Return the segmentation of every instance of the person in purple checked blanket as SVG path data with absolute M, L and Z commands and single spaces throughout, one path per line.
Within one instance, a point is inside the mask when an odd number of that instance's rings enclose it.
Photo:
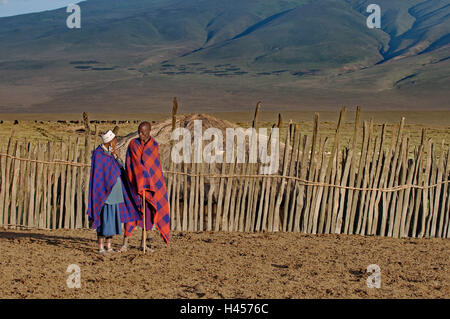
M 92 228 L 97 230 L 98 248 L 98 253 L 103 254 L 116 251 L 112 247 L 112 236 L 122 234 L 122 223 L 133 222 L 139 220 L 139 214 L 133 197 L 138 195 L 133 194 L 125 173 L 123 163 L 120 159 L 116 147 L 117 143 L 117 139 L 115 135 L 112 131 L 108 131 L 102 137 L 102 143 L 93 151 L 91 165 L 88 208 L 87 212 Z

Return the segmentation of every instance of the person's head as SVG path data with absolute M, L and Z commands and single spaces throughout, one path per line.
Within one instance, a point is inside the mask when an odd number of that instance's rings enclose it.
M 142 143 L 145 143 L 150 139 L 151 125 L 150 123 L 145 121 L 146 122 L 143 122 L 139 125 L 138 130 L 139 137 Z
M 102 142 L 108 150 L 110 146 L 111 146 L 114 150 L 117 144 L 117 138 L 114 133 L 110 130 L 109 131 L 102 135 Z

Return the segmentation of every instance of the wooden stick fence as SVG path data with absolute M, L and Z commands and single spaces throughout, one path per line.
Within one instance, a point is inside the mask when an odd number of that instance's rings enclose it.
M 319 116 L 315 116 L 312 136 L 302 133 L 297 124 L 289 123 L 280 160 L 280 173 L 272 175 L 258 174 L 261 163 L 237 163 L 236 155 L 233 162 L 220 165 L 220 173 L 213 172 L 213 165 L 192 163 L 170 164 L 164 172 L 171 209 L 171 229 L 182 231 L 274 232 L 281 231 L 320 234 L 352 234 L 397 237 L 450 237 L 449 219 L 450 203 L 450 150 L 443 149 L 438 155 L 431 139 L 427 140 L 423 131 L 420 145 L 411 146 L 409 137 L 403 133 L 404 117 L 388 140 L 385 124 L 379 136 L 374 132 L 372 120 L 363 124 L 360 154 L 357 148 L 360 136 L 360 107 L 357 111 L 353 137 L 348 147 L 343 147 L 340 138 L 346 110 L 342 108 L 330 153 L 324 152 L 329 139 L 319 135 Z M 90 172 L 90 156 L 94 146 L 89 129 L 83 144 L 80 138 L 44 144 L 16 140 L 13 135 L 5 145 L 0 146 L 0 226 L 12 228 L 69 229 L 88 228 L 87 209 Z M 174 99 L 172 130 L 176 128 L 177 103 Z M 258 104 L 252 126 L 257 129 Z M 280 116 L 278 127 L 282 125 Z M 408 155 L 413 149 L 413 157 Z

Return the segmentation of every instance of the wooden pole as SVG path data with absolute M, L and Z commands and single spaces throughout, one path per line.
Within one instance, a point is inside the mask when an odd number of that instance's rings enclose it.
M 363 179 L 363 172 L 365 164 L 367 158 L 369 138 L 368 130 L 368 125 L 367 121 L 364 121 L 363 130 L 363 140 L 357 173 L 356 183 L 350 186 L 356 187 L 360 187 Z M 349 234 L 354 234 L 356 230 L 355 223 L 357 224 L 357 206 L 360 194 L 360 190 L 353 190 L 354 195 L 352 199 L 350 215 L 349 228 Z
M 200 182 L 200 178 L 198 175 L 200 172 L 200 163 L 196 163 L 196 161 L 194 161 L 195 168 L 195 172 L 197 175 L 194 179 L 195 181 L 195 188 L 194 209 L 194 230 L 196 231 L 200 230 L 198 229 L 200 216 L 199 202 Z M 197 156 L 201 156 L 196 158 L 201 162 L 202 150 L 203 149 L 199 148 L 198 148 L 196 152 Z
M 333 183 L 333 169 L 335 166 L 336 157 L 338 153 L 339 141 L 341 132 L 341 128 L 345 121 L 345 117 L 346 107 L 342 107 L 339 118 L 336 130 L 335 137 L 325 175 L 325 183 Z M 333 189 L 326 187 L 323 191 L 323 197 L 324 201 L 322 207 L 321 205 L 319 228 L 319 233 L 324 231 L 323 230 L 324 225 L 326 229 L 330 226 L 331 220 L 331 210 L 329 210 L 327 215 L 325 219 L 325 213 L 328 196 L 329 193 L 333 194 Z M 328 207 L 331 208 L 331 199 L 328 203 Z M 323 232 L 326 233 L 326 231 Z
M 401 217 L 400 232 L 400 237 L 407 237 L 409 232 L 409 221 L 410 215 L 409 217 L 408 211 L 412 211 L 413 202 L 411 198 L 415 191 L 410 188 L 405 190 L 403 201 L 403 209 Z M 408 170 L 407 180 L 406 184 L 410 185 L 413 183 L 413 179 L 415 175 L 415 170 L 417 166 L 414 160 L 411 160 L 411 165 L 407 164 Z
M 146 199 L 145 188 L 143 191 L 143 222 L 142 241 L 144 255 L 146 252 L 146 240 L 147 236 L 146 231 Z
M 339 198 L 339 189 L 333 187 L 330 191 L 328 209 L 326 229 L 326 234 L 334 233 L 336 225 L 336 219 L 338 210 Z M 336 155 L 333 164 L 332 184 L 339 185 L 341 180 L 342 170 L 343 168 L 340 161 L 341 152 L 340 149 L 340 142 L 338 142 Z M 342 154 L 343 157 L 343 151 Z
M 188 203 L 187 188 L 188 183 L 187 180 L 188 178 L 186 174 L 185 174 L 183 180 L 183 217 L 182 230 L 187 232 L 188 228 L 188 207 L 189 201 Z M 183 161 L 183 165 L 184 173 L 189 173 L 188 172 L 187 165 L 186 161 Z
M 350 157 L 349 162 L 350 160 L 349 182 L 348 186 L 354 186 L 356 175 L 356 168 L 357 146 L 359 137 L 360 127 L 360 120 L 361 108 L 362 107 L 358 106 L 356 112 L 354 130 L 351 148 L 350 151 Z M 343 232 L 346 234 L 350 234 L 350 224 L 351 224 L 350 220 L 352 213 L 352 204 L 353 200 L 354 192 L 353 190 L 348 190 L 347 202 L 345 215 L 344 228 Z
M 13 179 L 12 177 L 11 197 L 10 204 L 11 202 L 10 212 L 10 216 L 9 223 L 14 226 L 11 228 L 15 229 L 15 226 L 17 222 L 17 187 L 18 182 L 20 173 L 19 168 L 20 170 L 20 164 L 19 160 L 15 159 L 12 163 L 13 163 L 12 168 L 13 169 L 12 173 Z M 20 153 L 19 153 L 21 146 L 19 142 L 17 144 L 16 142 L 14 154 L 17 158 L 18 157 Z
M 83 121 L 85 128 L 85 132 L 87 136 L 90 136 L 91 132 L 90 126 L 88 113 L 87 112 L 83 112 Z
M 334 193 L 332 215 L 332 220 L 331 227 L 328 233 L 337 233 L 338 228 L 340 234 L 342 223 L 342 218 L 339 219 L 340 199 L 346 191 L 342 192 L 343 189 L 334 189 Z M 344 150 L 338 152 L 336 157 L 336 161 L 335 165 L 337 166 L 337 172 L 335 182 L 338 186 L 339 185 L 343 186 L 342 181 L 346 160 L 344 159 L 348 153 Z M 343 160 L 339 161 L 339 155 L 341 152 L 342 159 Z
M 422 198 L 420 189 L 416 189 L 415 191 L 414 189 L 415 201 L 415 205 L 414 209 L 413 216 L 411 216 L 412 221 L 412 225 L 411 234 L 412 238 L 417 236 L 417 226 L 421 200 Z M 421 146 L 420 144 L 419 149 L 417 157 L 417 161 L 416 176 L 414 180 L 418 185 L 422 185 L 423 181 L 422 165 L 423 161 L 424 147 L 423 140 L 422 138 Z M 424 130 L 422 130 L 422 136 L 424 136 Z
M 405 190 L 400 190 L 396 196 L 395 201 L 392 206 L 396 208 L 391 215 L 393 219 L 391 223 L 392 227 L 392 236 L 396 238 L 400 237 L 402 215 L 403 211 L 403 199 Z M 398 170 L 399 172 L 401 167 L 401 173 L 397 174 L 396 181 L 399 180 L 399 185 L 404 185 L 406 182 L 408 166 L 407 157 L 407 136 L 404 136 L 403 138 L 399 162 Z
M 11 180 L 11 178 L 13 167 L 13 160 L 7 157 L 6 162 L 6 167 L 5 188 L 4 209 L 3 224 L 8 226 L 9 222 L 9 218 L 10 212 L 9 208 L 10 202 Z M 11 136 L 8 143 L 7 154 L 9 155 L 13 155 L 13 151 L 14 147 L 12 147 L 13 139 L 13 137 Z
M 259 179 L 253 177 L 250 181 L 249 193 L 248 198 L 249 207 L 247 216 L 248 216 L 249 231 L 253 232 L 255 227 L 256 210 L 256 206 L 257 202 L 255 197 L 259 184 Z M 252 128 L 254 129 L 255 136 L 254 140 L 256 144 L 255 146 L 256 150 L 255 157 L 255 163 L 250 163 L 250 171 L 252 175 L 259 174 L 258 153 L 258 146 L 257 148 L 258 142 L 258 117 L 261 107 L 261 101 L 258 101 L 255 112 L 252 124 Z
M 175 204 L 176 189 L 177 175 L 171 174 L 168 177 L 168 183 L 167 187 L 168 191 L 168 195 L 171 209 L 170 210 L 171 226 L 171 230 L 175 229 L 177 221 L 175 217 Z M 176 118 L 178 107 L 177 99 L 174 96 L 173 101 L 172 115 L 172 119 L 171 134 L 175 130 L 176 126 Z M 169 158 L 166 160 L 169 160 L 169 171 L 173 171 L 175 166 L 173 162 L 171 157 L 171 153 L 173 148 L 173 141 L 171 138 L 170 143 L 170 147 Z
M 304 228 L 304 224 L 300 224 L 302 220 L 302 213 L 304 207 L 305 191 L 305 185 L 301 184 L 298 188 L 298 192 L 296 202 L 296 208 L 294 220 L 294 232 L 299 232 Z M 312 153 L 311 158 L 309 153 L 310 145 L 310 139 L 306 134 L 304 137 L 302 155 L 300 161 L 300 178 L 305 180 L 308 166 L 307 161 L 312 161 Z M 303 220 L 305 223 L 305 218 Z
M 450 215 L 450 194 L 448 194 L 447 190 L 450 190 L 450 188 L 446 182 L 445 187 L 445 193 L 447 197 L 447 204 L 445 207 L 445 201 L 442 207 L 443 209 L 441 213 L 444 217 L 444 208 L 445 210 L 445 221 L 443 226 L 442 237 L 446 238 L 450 238 L 450 229 L 449 225 Z M 446 181 L 450 176 L 450 146 L 447 153 L 447 166 L 446 170 L 445 179 Z
M 200 196 L 199 201 L 199 215 L 200 213 L 198 228 L 199 231 L 204 231 L 204 220 L 205 210 L 204 206 L 205 198 L 204 177 L 202 176 L 199 179 L 199 192 Z M 202 159 L 200 164 L 198 164 L 198 167 L 202 175 L 204 173 L 204 166 L 203 159 Z M 203 155 L 203 148 L 202 150 L 202 157 Z
M 438 231 L 438 237 L 445 237 L 444 232 L 443 234 L 444 224 L 448 219 L 449 209 L 445 210 L 447 202 L 450 200 L 448 197 L 448 183 L 447 183 L 445 184 L 444 185 L 443 196 L 442 205 L 441 203 L 440 217 Z M 444 171 L 443 177 L 443 181 L 447 180 L 450 174 L 450 148 L 447 152 L 447 158 L 446 165 Z
M 286 196 L 285 200 L 284 217 L 283 231 L 293 232 L 293 226 L 294 208 L 296 204 L 296 182 L 292 182 L 289 178 L 288 182 Z M 298 177 L 299 155 L 300 151 L 301 135 L 298 124 L 293 125 L 293 132 L 294 136 L 293 141 L 292 159 L 290 165 L 289 172 L 289 176 L 293 176 Z M 292 185 L 292 191 L 290 190 Z
M 43 192 L 42 189 L 43 166 L 44 166 L 42 162 L 37 164 L 36 173 L 36 177 L 35 184 L 36 182 L 35 211 L 35 226 L 40 227 L 41 227 L 42 223 L 41 218 L 41 204 Z M 45 153 L 43 144 L 39 143 L 38 150 L 38 154 L 37 158 L 40 162 L 44 160 Z
M 322 199 L 324 188 L 323 186 L 319 186 L 314 189 L 313 193 L 311 210 L 310 221 L 310 227 L 309 231 L 313 234 L 317 234 L 319 230 L 319 227 L 323 224 L 323 220 L 320 216 L 319 211 L 320 213 L 320 206 Z M 320 165 L 317 166 L 317 171 L 316 175 L 319 183 L 325 183 L 325 175 L 327 168 L 327 162 L 325 156 L 325 148 L 328 141 L 328 137 L 326 137 L 320 141 L 319 145 L 320 145 L 318 154 L 322 156 L 319 157 L 321 158 Z
M 216 216 L 215 231 L 217 231 L 221 230 L 221 227 L 220 227 L 222 219 L 222 210 L 224 194 L 224 187 L 225 179 L 226 178 L 222 177 L 219 179 L 220 181 L 218 196 L 217 209 Z M 221 176 L 225 175 L 226 169 L 225 171 L 226 164 L 224 160 L 221 165 Z
M 176 230 L 180 231 L 182 230 L 181 217 L 181 209 L 180 190 L 182 179 L 181 175 L 175 175 L 174 177 L 174 181 L 176 185 L 175 191 L 176 193 L 176 199 L 175 203 L 176 209 Z M 181 171 L 182 164 L 178 163 L 175 166 L 176 171 Z
M 264 231 L 268 230 L 267 221 L 268 217 L 269 203 L 270 192 L 271 188 L 272 180 L 270 177 L 265 177 L 264 176 L 265 180 L 263 178 L 263 183 L 265 182 L 264 206 L 264 209 L 262 215 L 262 219 L 261 230 Z M 271 139 L 272 131 L 271 131 L 269 135 L 269 142 Z M 271 143 L 269 143 L 268 150 L 270 146 L 270 150 L 272 153 L 271 144 Z M 275 123 L 272 127 L 272 130 L 276 127 Z M 264 187 L 263 190 L 264 192 Z
M 74 229 L 75 227 L 75 203 L 76 183 L 77 179 L 76 177 L 77 171 L 77 167 L 75 166 L 71 166 L 73 167 L 68 166 L 68 167 L 71 171 L 70 180 L 70 204 L 69 208 L 70 214 L 70 229 Z M 73 151 L 71 161 L 73 162 L 77 162 L 78 151 L 79 143 L 79 138 L 77 137 Z
M 275 216 L 275 211 L 276 197 L 278 190 L 279 183 L 281 188 L 282 179 L 280 178 L 272 178 L 272 191 L 270 195 L 269 216 L 269 231 L 278 231 L 278 221 L 279 215 Z M 278 137 L 280 140 L 281 131 L 283 124 L 283 122 L 281 114 L 279 112 L 278 118 L 277 129 L 278 127 L 279 137 Z M 280 143 L 277 143 L 277 149 L 274 151 L 280 154 Z M 271 155 L 274 150 L 273 151 L 271 148 Z M 283 167 L 283 163 L 279 163 L 282 165 Z
M 18 200 L 19 202 L 19 207 L 18 214 L 20 214 L 19 221 L 20 225 L 26 225 L 26 221 L 25 214 L 28 193 L 27 191 L 29 174 L 28 173 L 29 161 L 22 161 L 20 170 L 21 172 L 21 177 L 19 180 L 19 189 L 20 191 Z M 24 147 L 22 148 L 21 157 L 25 158 L 29 157 L 30 153 L 29 149 L 30 143 L 26 141 L 24 143 Z
M 194 231 L 195 229 L 194 225 L 195 221 L 194 203 L 195 197 L 195 186 L 196 178 L 193 176 L 189 176 L 190 195 L 189 198 L 189 210 L 188 212 L 189 216 L 189 220 L 188 231 Z M 191 171 L 190 171 L 192 175 L 196 173 L 195 170 L 195 154 L 193 151 L 191 154 L 191 163 L 190 165 Z
M 172 120 L 172 131 L 175 130 L 176 125 L 176 121 L 178 109 L 178 104 L 177 99 L 175 96 L 173 99 Z
M 368 125 L 368 132 L 367 147 L 366 156 L 364 160 L 364 169 L 361 171 L 363 175 L 362 184 L 362 188 L 366 188 L 368 185 L 370 176 L 369 167 L 371 160 L 370 151 L 371 153 L 372 147 L 373 121 L 373 119 L 371 119 Z M 361 199 L 358 211 L 358 218 L 356 232 L 359 234 L 364 235 L 363 225 L 366 220 L 365 217 L 365 209 L 366 197 L 367 191 L 360 191 Z M 372 152 L 375 153 L 375 148 Z
M 390 146 L 389 148 L 383 164 L 383 168 L 380 185 L 383 187 L 386 187 L 388 182 L 389 174 L 393 153 L 395 142 L 395 132 L 393 129 L 392 133 Z M 377 207 L 382 196 L 383 201 L 382 204 L 382 214 L 379 235 L 384 236 L 386 235 L 386 228 L 388 209 L 389 204 L 387 200 L 387 195 L 384 191 L 383 193 L 380 192 L 376 201 L 376 205 Z
M 279 231 L 280 217 L 280 209 L 281 203 L 283 199 L 283 196 L 287 182 L 284 178 L 280 178 L 280 187 L 277 196 L 275 204 L 274 212 L 273 231 Z M 289 124 L 285 140 L 284 152 L 282 166 L 282 175 L 286 177 L 287 173 L 289 160 L 289 149 L 291 148 L 290 143 L 291 136 L 292 130 L 292 124 Z M 283 230 L 283 224 L 282 227 Z
M 53 164 L 47 164 L 48 168 L 47 173 L 48 171 L 47 182 L 47 198 L 46 219 L 46 228 L 49 229 L 51 228 L 52 214 L 52 208 L 51 204 L 52 204 L 51 200 L 52 196 L 52 186 L 55 184 L 54 179 L 54 173 L 55 165 Z M 54 161 L 55 157 L 55 147 L 54 149 L 55 144 L 50 142 L 49 143 L 49 161 Z
M 430 218 L 431 223 L 430 236 L 431 237 L 436 237 L 436 233 L 438 217 L 438 211 L 439 207 L 442 184 L 439 184 L 436 188 L 434 195 L 434 202 L 432 214 Z M 442 142 L 441 153 L 439 160 L 437 164 L 437 177 L 436 181 L 432 180 L 432 182 L 438 183 L 443 180 L 442 179 L 444 166 L 444 159 L 445 153 L 444 149 L 445 145 L 443 140 Z
M 313 134 L 312 136 L 311 151 L 309 165 L 307 169 L 307 174 L 306 178 L 311 181 L 315 179 L 315 169 L 317 162 L 316 156 L 317 150 L 316 152 L 318 141 L 319 117 L 319 113 L 315 113 L 314 116 Z M 306 203 L 305 212 L 303 216 L 302 231 L 306 233 L 310 232 L 310 228 L 312 223 L 310 221 L 312 213 L 311 210 L 311 205 L 312 201 L 311 197 L 315 187 L 310 186 L 306 186 Z
M 66 181 L 67 171 L 65 165 L 59 165 L 61 168 L 60 177 L 61 175 L 60 182 L 60 194 L 59 199 L 60 197 L 59 205 L 58 226 L 58 228 L 62 228 L 63 226 L 64 213 L 65 203 L 65 195 Z M 67 160 L 68 158 L 68 153 L 66 144 L 62 140 L 61 142 L 61 159 L 63 160 Z
M 399 175 L 400 171 L 401 163 L 400 164 L 401 158 L 403 135 L 403 131 L 405 120 L 404 116 L 402 118 L 399 127 L 397 138 L 396 146 L 393 160 L 392 165 L 391 175 L 390 175 L 388 187 L 393 187 L 398 186 Z M 398 195 L 394 192 L 389 192 L 387 195 L 387 201 L 388 207 L 390 204 L 390 209 L 387 213 L 389 222 L 388 232 L 387 236 L 392 238 L 393 233 L 394 217 L 397 199 Z
M 6 184 L 7 186 L 6 179 L 6 169 L 7 157 L 1 155 L 0 160 L 1 177 L 0 192 L 0 225 L 4 224 L 3 220 L 5 211 L 4 206 L 4 201 L 6 193 Z M 6 147 L 2 144 L 0 149 L 3 154 L 6 150 Z
M 236 178 L 234 182 L 235 187 L 232 187 L 232 193 L 230 198 L 229 219 L 229 223 L 228 230 L 231 231 L 236 231 L 238 223 L 236 222 L 235 221 L 235 217 L 239 215 L 236 211 L 237 197 L 237 192 L 239 183 L 239 179 Z M 237 157 L 235 156 L 234 156 L 234 162 L 236 166 Z
M 426 221 L 426 219 L 428 216 L 429 209 L 428 204 L 428 197 L 429 189 L 425 187 L 422 191 L 423 200 L 422 198 L 423 206 L 422 204 L 423 209 L 421 222 L 421 226 L 420 231 L 418 237 L 422 239 L 425 235 Z M 431 165 L 432 157 L 432 142 L 431 137 L 428 141 L 427 154 L 427 161 L 426 168 L 424 174 L 424 184 L 423 186 L 427 187 L 429 184 Z
M 87 214 L 86 213 L 88 207 L 89 195 L 90 174 L 90 170 L 87 166 L 84 170 L 84 208 L 83 212 L 84 220 L 84 227 L 87 228 L 89 227 L 89 219 Z M 90 133 L 85 135 L 85 154 L 84 161 L 85 163 L 89 163 L 91 159 L 92 153 L 91 139 L 91 135 Z M 58 177 L 59 175 L 59 169 L 57 175 Z
M 427 235 L 427 237 L 431 237 L 431 222 L 433 217 L 434 207 L 434 203 L 433 199 L 435 195 L 436 191 L 434 187 L 433 187 L 429 189 L 429 212 L 426 223 L 426 229 L 425 231 Z M 432 156 L 431 165 L 431 175 L 429 181 L 430 185 L 436 183 L 437 167 L 438 166 L 437 162 L 435 145 L 433 142 L 431 156 Z
M 340 190 L 340 196 L 339 209 L 336 218 L 336 223 L 334 232 L 339 235 L 345 228 L 346 224 L 343 222 L 344 206 L 346 195 L 345 197 L 346 192 L 351 193 L 342 187 Z M 342 165 L 344 166 L 342 176 L 341 182 L 340 186 L 347 186 L 348 178 L 350 173 L 350 169 L 351 159 L 354 155 L 353 154 L 354 150 L 353 148 L 347 149 L 345 161 L 344 165 L 344 158 Z
M 213 195 L 215 190 L 216 184 L 215 178 L 209 178 L 209 182 L 210 188 L 208 194 L 208 198 L 207 207 L 208 205 L 207 212 L 207 231 L 212 231 L 213 219 Z M 214 164 L 210 162 L 209 167 L 209 171 L 212 172 L 212 169 Z M 183 223 L 184 225 L 184 220 Z
M 61 165 L 54 165 L 53 171 L 54 170 L 53 186 L 52 193 L 53 191 L 52 198 L 52 213 L 51 229 L 56 229 L 57 227 L 57 219 L 58 205 L 57 207 L 58 201 L 58 187 L 61 169 Z M 55 153 L 56 151 L 56 145 L 55 147 Z
M 225 231 L 231 231 L 229 228 L 229 223 L 228 221 L 232 219 L 235 215 L 233 214 L 229 214 L 229 213 L 232 189 L 232 186 L 235 178 L 231 177 L 228 177 L 227 180 L 226 184 L 225 197 L 225 202 L 222 217 L 222 229 Z M 235 172 L 236 158 L 236 152 L 237 151 L 233 150 L 233 161 L 229 167 L 228 176 L 233 175 Z M 229 218 L 229 215 L 230 215 L 234 216 L 232 218 Z M 234 144 L 233 142 L 233 146 L 234 148 Z
M 376 204 L 376 199 L 377 193 L 381 193 L 372 190 L 370 200 L 367 232 L 368 235 L 375 235 L 377 230 L 378 220 L 378 216 L 379 210 Z M 386 125 L 383 123 L 382 128 L 380 146 L 378 152 L 378 157 L 377 161 L 376 168 L 375 178 L 372 186 L 376 187 L 380 187 L 382 182 L 381 176 L 382 164 L 382 159 L 383 151 L 385 143 Z
M 241 213 L 240 215 L 241 210 L 242 200 L 242 196 L 244 184 L 244 179 L 239 178 L 238 182 L 239 186 L 238 187 L 238 191 L 237 193 L 235 211 L 236 211 L 235 216 L 234 224 L 235 224 L 236 231 L 243 231 L 243 225 L 242 227 L 243 221 L 243 216 L 241 219 Z M 244 166 L 242 165 L 244 164 L 240 165 L 241 171 L 242 173 L 244 170 Z
M 49 193 L 47 189 L 48 183 L 48 171 L 49 165 L 45 164 L 43 164 L 42 173 L 42 187 L 41 189 L 42 193 L 42 197 L 39 214 L 40 214 L 39 223 L 39 227 L 46 228 L 46 223 L 47 223 L 46 219 L 47 215 L 47 199 L 48 193 Z M 43 143 L 43 147 L 44 157 L 43 156 L 44 161 L 49 161 L 50 155 L 49 144 L 51 142 L 44 144 Z
M 71 171 L 72 171 L 70 166 L 65 165 L 64 170 L 66 171 L 65 190 L 65 204 L 64 225 L 64 229 L 69 229 L 70 227 L 71 202 L 70 200 L 71 196 L 71 186 L 72 176 Z M 73 156 L 73 145 L 71 137 L 69 135 L 68 142 L 68 155 L 67 159 L 68 161 L 72 160 Z
M 34 222 L 35 200 L 35 182 L 37 167 L 37 163 L 31 163 L 30 182 L 30 192 L 29 199 L 28 214 L 27 219 L 28 217 L 27 226 L 32 227 L 35 225 Z M 33 149 L 32 157 L 31 158 L 33 159 L 37 159 L 38 145 L 35 145 Z
M 82 180 L 83 182 L 83 173 L 84 169 L 80 167 L 76 167 L 76 199 L 75 228 L 82 228 L 83 226 L 82 222 L 83 220 L 83 211 L 82 207 L 83 199 L 82 197 L 83 193 Z M 84 152 L 88 151 L 85 148 L 84 150 L 80 148 L 78 156 L 78 163 L 82 163 L 85 156 Z

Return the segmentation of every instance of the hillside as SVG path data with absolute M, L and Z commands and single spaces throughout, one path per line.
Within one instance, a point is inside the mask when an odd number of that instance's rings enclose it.
M 449 109 L 447 88 L 450 84 L 450 4 L 444 0 L 377 0 L 382 10 L 382 29 L 368 29 L 366 24 L 368 0 L 228 0 L 88 0 L 80 4 L 82 11 L 82 29 L 70 31 L 65 24 L 67 13 L 62 9 L 0 19 L 0 112 L 77 112 L 81 109 L 100 112 L 111 109 L 119 113 L 124 107 L 131 112 L 165 112 L 173 96 L 178 96 L 183 104 L 183 109 L 191 111 L 212 111 L 252 109 L 256 100 L 263 100 L 266 109 L 333 109 L 344 104 L 351 106 L 361 104 L 370 109 Z

